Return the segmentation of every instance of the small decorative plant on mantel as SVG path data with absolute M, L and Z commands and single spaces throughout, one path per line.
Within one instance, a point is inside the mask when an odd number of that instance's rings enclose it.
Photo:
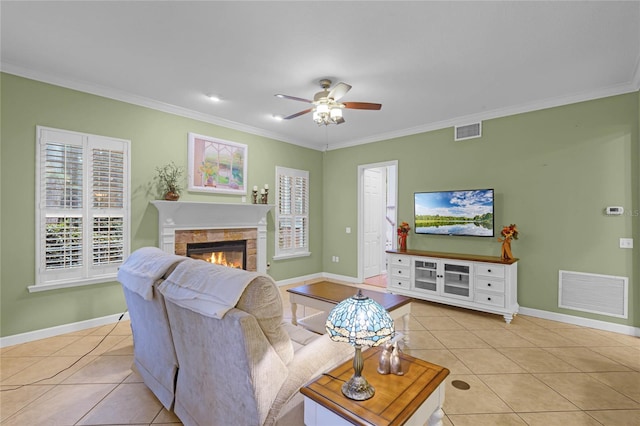
M 161 167 L 157 165 L 156 170 L 157 174 L 155 179 L 164 195 L 164 199 L 170 201 L 178 201 L 182 188 L 182 177 L 184 174 L 184 167 L 178 166 L 173 162 L 171 162 Z

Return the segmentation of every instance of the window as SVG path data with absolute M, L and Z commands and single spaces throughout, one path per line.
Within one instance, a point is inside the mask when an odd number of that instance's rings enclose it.
M 30 291 L 36 291 L 110 281 L 116 278 L 117 269 L 129 253 L 129 141 L 37 126 L 36 140 L 36 285 L 28 287 Z
M 310 255 L 308 238 L 309 230 L 309 175 L 308 171 L 299 170 L 280 167 L 276 167 L 276 198 L 277 202 L 276 217 L 276 241 L 275 258 L 306 256 Z

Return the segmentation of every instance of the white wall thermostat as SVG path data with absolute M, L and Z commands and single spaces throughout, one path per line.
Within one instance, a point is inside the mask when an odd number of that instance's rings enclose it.
M 606 208 L 606 214 L 609 215 L 621 215 L 625 212 L 624 211 L 623 207 L 619 206 L 609 206 L 607 207 Z

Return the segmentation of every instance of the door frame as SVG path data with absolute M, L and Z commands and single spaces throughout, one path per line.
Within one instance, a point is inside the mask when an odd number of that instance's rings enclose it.
M 391 160 L 389 161 L 360 165 L 358 166 L 357 199 L 358 234 L 357 245 L 357 278 L 360 283 L 364 281 L 364 217 L 363 207 L 364 203 L 364 171 L 368 169 L 377 168 L 391 168 L 390 172 L 394 175 L 396 202 L 396 207 L 393 219 L 397 224 L 397 207 L 398 185 L 398 160 Z M 397 243 L 394 238 L 393 247 L 395 248 Z

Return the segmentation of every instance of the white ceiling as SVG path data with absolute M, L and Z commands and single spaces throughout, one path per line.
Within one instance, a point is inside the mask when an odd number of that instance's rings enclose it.
M 505 115 L 638 90 L 640 86 L 640 1 L 541 2 L 309 1 L 157 2 L 69 1 L 17 2 L 3 0 L 0 4 L 1 28 L 1 67 L 3 71 L 191 117 L 320 150 L 365 143 Z M 287 121 L 274 121 L 273 115 L 289 115 L 307 108 L 309 104 L 273 97 L 276 92 L 309 99 L 319 90 L 318 80 L 327 77 L 354 86 L 342 100 L 384 104 L 381 111 L 344 110 L 345 124 L 317 127 L 309 114 Z M 213 103 L 204 95 L 216 94 L 223 100 Z

